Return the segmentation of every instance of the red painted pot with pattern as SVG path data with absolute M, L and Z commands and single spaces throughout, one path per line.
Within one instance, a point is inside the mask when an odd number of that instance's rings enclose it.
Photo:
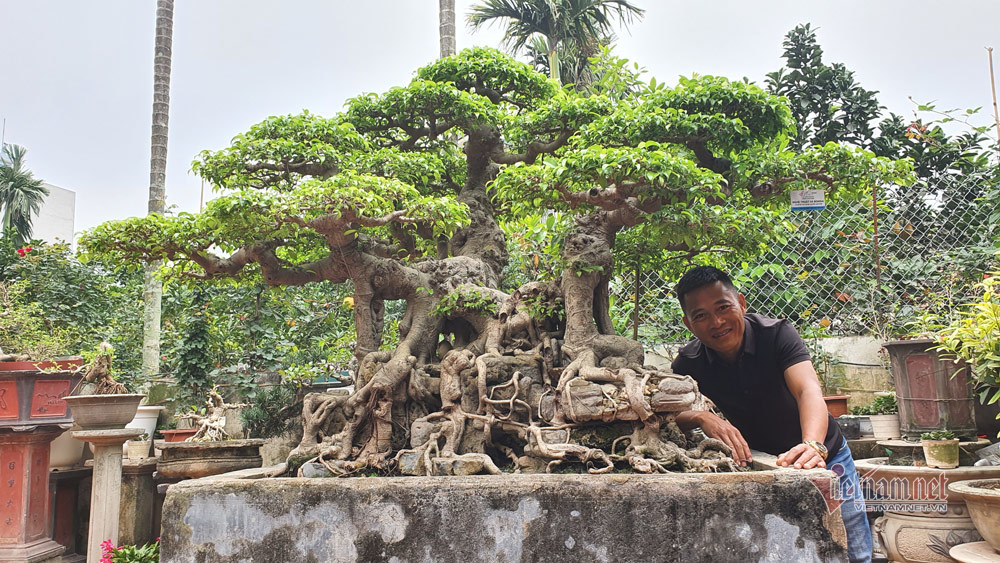
M 64 425 L 73 423 L 72 414 L 64 398 L 72 392 L 82 376 L 80 372 L 74 371 L 81 365 L 82 359 L 76 358 L 54 362 L 0 362 L 0 429 L 10 429 L 18 431 L 30 430 L 42 425 Z
M 889 353 L 894 386 L 899 406 L 900 430 L 905 437 L 917 440 L 922 433 L 938 430 L 950 430 L 961 438 L 974 438 L 977 433 L 974 412 L 975 398 L 968 382 L 966 364 L 939 357 L 934 348 L 935 342 L 926 338 L 884 342 L 883 346 Z

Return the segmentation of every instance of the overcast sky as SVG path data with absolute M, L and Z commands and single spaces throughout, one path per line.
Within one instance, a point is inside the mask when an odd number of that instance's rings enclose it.
M 200 150 L 223 148 L 232 137 L 268 116 L 309 110 L 326 116 L 337 113 L 349 97 L 407 84 L 415 70 L 438 55 L 438 0 L 175 0 L 166 202 L 180 210 L 198 211 L 200 180 L 189 172 L 191 162 Z M 0 49 L 6 62 L 0 85 L 0 118 L 6 119 L 5 140 L 28 147 L 28 166 L 40 179 L 77 192 L 76 227 L 80 231 L 107 220 L 145 214 L 148 189 L 155 0 L 0 0 Z M 879 102 L 896 112 L 911 116 L 913 106 L 906 97 L 952 107 L 984 107 L 984 123 L 992 117 L 986 46 L 1000 47 L 1000 2 L 993 0 L 681 1 L 632 0 L 647 11 L 644 20 L 619 35 L 617 54 L 639 62 L 659 81 L 675 82 L 677 76 L 698 73 L 750 79 L 763 85 L 764 75 L 782 66 L 782 38 L 796 24 L 809 22 L 816 26 L 826 62 L 844 62 L 864 87 L 880 91 Z M 472 34 L 463 23 L 473 0 L 456 0 L 458 49 L 476 45 L 499 46 L 499 27 Z

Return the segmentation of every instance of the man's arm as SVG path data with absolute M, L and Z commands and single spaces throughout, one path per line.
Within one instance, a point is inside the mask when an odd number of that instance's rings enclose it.
M 734 460 L 740 465 L 747 465 L 752 459 L 749 446 L 737 428 L 727 421 L 708 411 L 686 411 L 676 415 L 675 422 L 682 430 L 690 430 L 696 427 L 701 427 L 706 436 L 718 439 L 730 447 Z
M 827 435 L 828 413 L 819 382 L 811 361 L 803 361 L 788 367 L 784 374 L 786 385 L 797 402 L 803 441 L 816 441 L 822 443 Z M 816 467 L 825 467 L 825 463 L 819 452 L 802 442 L 777 457 L 777 463 L 782 466 L 791 465 L 796 468 L 810 469 Z

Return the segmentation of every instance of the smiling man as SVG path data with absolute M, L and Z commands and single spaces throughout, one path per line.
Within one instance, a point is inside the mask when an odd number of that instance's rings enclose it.
M 828 466 L 841 475 L 841 492 L 847 500 L 842 506 L 842 514 L 848 537 L 848 553 L 851 561 L 871 561 L 872 541 L 853 459 L 839 427 L 827 411 L 807 347 L 789 322 L 746 313 L 745 296 L 738 292 L 727 274 L 714 267 L 700 266 L 686 272 L 675 288 L 684 315 L 683 322 L 697 338 L 680 349 L 671 367 L 675 373 L 693 376 L 703 394 L 714 402 L 726 418 L 704 411 L 688 411 L 679 415 L 676 421 L 684 430 L 700 426 L 707 436 L 720 439 L 732 449 L 734 459 L 743 466 L 751 462 L 751 449 L 777 455 L 779 465 L 805 469 Z

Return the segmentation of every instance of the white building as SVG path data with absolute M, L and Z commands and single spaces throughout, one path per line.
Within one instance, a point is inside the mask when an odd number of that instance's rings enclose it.
M 71 243 L 74 241 L 75 217 L 75 192 L 70 190 L 55 186 L 44 182 L 43 186 L 49 189 L 49 196 L 43 201 L 39 213 L 32 221 L 32 238 L 52 243 L 58 240 Z

